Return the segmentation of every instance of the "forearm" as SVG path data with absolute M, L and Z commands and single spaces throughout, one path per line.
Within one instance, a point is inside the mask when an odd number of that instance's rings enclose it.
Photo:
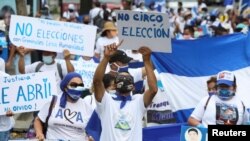
M 24 56 L 20 56 L 18 64 L 18 68 L 20 73 L 23 74 L 25 74 L 25 65 Z
M 43 129 L 42 122 L 37 116 L 34 122 L 34 127 L 36 134 L 43 134 Z
M 188 124 L 192 126 L 196 126 L 200 124 L 200 121 L 199 121 L 192 117 L 191 116 L 188 120 Z
M 149 88 L 149 89 L 153 95 L 153 96 L 157 93 L 158 89 L 157 85 L 157 81 L 156 77 L 154 73 L 153 66 L 150 60 L 144 60 L 144 63 L 147 76 L 147 80 Z
M 93 82 L 95 92 L 94 92 L 96 100 L 99 102 L 101 102 L 103 95 L 104 97 L 105 90 L 102 79 L 103 79 L 107 64 L 108 64 L 109 58 L 110 57 L 104 57 L 104 58 L 100 63 L 97 68 L 94 75 Z
M 16 47 L 13 45 L 11 45 L 10 48 L 10 52 L 8 60 L 8 62 L 13 62 L 14 57 L 15 55 Z
M 65 59 L 67 69 L 68 73 L 70 72 L 74 72 L 75 71 L 74 67 L 70 61 L 70 59 Z

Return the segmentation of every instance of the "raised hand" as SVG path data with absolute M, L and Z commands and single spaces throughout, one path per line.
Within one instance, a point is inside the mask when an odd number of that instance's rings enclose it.
M 151 49 L 147 48 L 149 47 L 143 46 L 141 47 L 140 47 L 138 51 L 139 51 L 140 54 L 141 52 L 143 59 L 144 60 L 150 60 L 151 53 L 152 53 Z
M 116 43 L 111 44 L 103 47 L 105 48 L 104 55 L 107 57 L 109 57 L 115 53 L 121 44 L 122 44 L 123 40 L 117 45 L 116 44 Z
M 26 53 L 26 51 L 25 47 L 21 46 L 17 48 L 17 52 L 18 52 L 20 56 L 24 57 Z
M 70 57 L 71 55 L 69 50 L 65 49 L 63 52 L 65 61 L 66 60 L 71 58 Z

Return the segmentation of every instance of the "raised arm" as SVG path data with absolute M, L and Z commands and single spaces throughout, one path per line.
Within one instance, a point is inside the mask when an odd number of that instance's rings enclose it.
M 150 59 L 151 55 L 151 50 L 147 47 L 141 47 L 139 50 L 139 52 L 143 55 L 143 59 L 146 73 L 148 85 L 150 87 L 145 91 L 144 96 L 144 103 L 145 107 L 146 107 L 151 104 L 152 101 L 158 90 L 157 84 L 157 80 L 153 70 L 153 66 Z
M 70 52 L 68 50 L 64 50 L 63 52 L 65 61 L 66 62 L 67 72 L 69 73 L 70 72 L 74 72 L 75 71 L 74 67 L 71 62 L 70 59 Z
M 24 58 L 25 54 L 25 48 L 21 46 L 22 47 L 17 48 L 17 50 L 20 56 L 19 58 L 18 65 L 19 72 L 22 74 L 25 74 L 25 62 Z
M 104 85 L 103 82 L 103 78 L 106 68 L 107 65 L 109 61 L 111 55 L 115 53 L 117 49 L 120 45 L 122 43 L 121 41 L 119 45 L 116 45 L 116 43 L 114 43 L 110 45 L 105 46 L 104 57 L 99 64 L 95 72 L 93 80 L 94 90 L 95 97 L 98 102 L 102 102 L 101 101 L 104 95 L 105 91 Z

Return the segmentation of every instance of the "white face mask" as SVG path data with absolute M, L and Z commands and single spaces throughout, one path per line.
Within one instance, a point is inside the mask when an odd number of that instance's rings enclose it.
M 53 57 L 51 56 L 42 56 L 42 59 L 45 64 L 51 64 L 53 61 Z
M 106 91 L 110 94 L 115 94 L 116 92 L 116 90 L 108 90 Z
M 113 63 L 117 68 L 117 70 L 113 70 L 111 69 L 112 72 L 128 72 L 128 66 L 122 66 L 122 67 L 115 63 Z

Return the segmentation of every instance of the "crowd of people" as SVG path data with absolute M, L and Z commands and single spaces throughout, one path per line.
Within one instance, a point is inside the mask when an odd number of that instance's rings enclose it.
M 92 25 L 97 26 L 97 38 L 93 56 L 86 56 L 72 55 L 69 50 L 65 50 L 61 53 L 46 51 L 35 50 L 28 47 L 16 46 L 9 40 L 8 34 L 10 27 L 11 15 L 15 14 L 14 10 L 9 6 L 4 6 L 1 11 L 4 23 L 4 29 L 0 30 L 0 77 L 5 76 L 50 71 L 55 72 L 58 91 L 58 95 L 53 97 L 51 101 L 44 105 L 42 109 L 34 114 L 34 125 L 35 135 L 28 138 L 64 140 L 96 140 L 85 131 L 89 120 L 94 112 L 96 112 L 101 122 L 102 131 L 100 135 L 100 141 L 106 141 L 125 140 L 138 141 L 142 140 L 142 129 L 144 125 L 142 122 L 145 117 L 148 107 L 158 92 L 157 79 L 154 70 L 154 65 L 151 60 L 151 51 L 146 45 L 141 47 L 137 50 L 122 50 L 118 47 L 124 42 L 119 40 L 117 32 L 116 13 L 100 3 L 96 1 L 89 13 L 81 18 L 74 4 L 69 4 L 67 9 L 59 20 L 65 22 L 73 22 L 81 24 Z M 185 8 L 181 2 L 176 9 L 168 7 L 163 12 L 156 3 L 146 7 L 143 2 L 136 3 L 132 5 L 130 10 L 145 12 L 161 12 L 169 14 L 171 37 L 178 40 L 194 40 L 200 38 L 207 38 L 226 35 L 238 32 L 247 33 L 250 26 L 250 8 L 240 11 L 232 5 L 227 5 L 223 11 L 216 9 L 209 10 L 206 4 L 199 0 L 197 7 Z M 203 127 L 219 124 L 227 125 L 246 124 L 245 117 L 245 105 L 236 94 L 236 78 L 232 72 L 227 71 L 223 71 L 218 73 L 217 77 L 214 77 L 207 81 L 208 91 L 208 96 L 202 99 L 191 115 L 187 122 L 192 126 Z M 82 95 L 86 88 L 81 75 L 76 72 L 71 60 L 78 61 L 99 63 L 93 77 L 93 82 L 91 87 L 87 88 L 92 95 Z M 6 115 L 0 115 L 0 141 L 7 141 L 10 136 L 10 131 L 13 127 L 15 123 L 12 111 L 7 111 Z M 143 87 L 140 94 L 135 94 L 135 83 L 143 81 L 148 85 L 147 89 Z M 48 6 L 44 6 L 45 14 L 38 12 L 36 17 L 54 20 L 48 10 Z M 143 62 L 144 66 L 137 68 L 129 68 L 130 62 Z M 58 63 L 57 59 L 63 59 L 65 64 Z M 215 113 L 216 108 L 221 110 Z

